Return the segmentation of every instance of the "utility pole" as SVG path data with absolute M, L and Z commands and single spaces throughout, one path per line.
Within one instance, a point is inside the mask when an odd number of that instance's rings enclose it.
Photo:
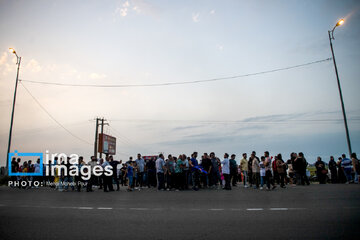
M 94 150 L 94 156 L 97 160 L 97 144 L 98 146 L 97 142 L 98 143 L 97 141 L 98 137 L 98 132 L 99 120 L 101 119 L 97 118 L 96 117 L 96 122 L 95 135 Z
M 107 120 L 103 118 L 96 118 L 96 122 L 95 135 L 94 150 L 94 154 L 95 158 L 97 158 L 98 146 L 99 142 L 98 141 L 99 132 L 98 129 L 100 125 L 101 127 L 100 131 L 101 135 L 103 135 L 104 129 L 104 125 L 108 125 L 110 124 L 106 123 Z M 100 158 L 102 158 L 102 152 L 100 152 Z
M 344 102 L 343 100 L 343 96 L 340 83 L 337 67 L 336 63 L 335 58 L 333 47 L 332 40 L 334 40 L 334 31 L 336 28 L 344 23 L 344 21 L 342 18 L 341 20 L 337 22 L 337 23 L 331 31 L 328 31 L 329 38 L 331 51 L 332 53 L 332 57 L 334 65 L 336 76 L 339 93 L 342 111 L 344 123 L 345 130 L 347 143 L 348 147 L 349 154 L 349 158 L 351 158 L 352 151 L 350 137 L 347 120 Z
M 10 172 L 9 171 L 9 155 L 11 147 L 12 132 L 13 126 L 14 117 L 15 107 L 16 97 L 17 93 L 17 89 L 19 78 L 19 74 L 21 59 L 22 58 L 18 56 L 16 52 L 13 48 L 9 48 L 10 52 L 16 55 L 17 59 L 17 60 L 16 64 L 18 65 L 17 68 L 17 73 L 16 77 L 15 88 L 14 92 L 12 109 L 10 125 L 9 135 L 7 152 L 6 165 L 6 173 Z
M 103 138 L 104 121 L 104 118 L 102 118 L 101 121 L 101 135 Z M 100 158 L 102 158 L 102 152 L 100 152 Z

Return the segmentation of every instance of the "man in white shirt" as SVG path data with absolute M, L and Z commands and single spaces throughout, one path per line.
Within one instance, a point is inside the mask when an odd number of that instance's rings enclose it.
M 164 174 L 165 164 L 163 153 L 162 155 L 161 153 L 156 161 L 156 170 L 158 178 L 158 190 L 165 190 L 164 178 Z
M 145 162 L 143 158 L 142 159 L 141 154 L 138 154 L 137 157 L 136 161 L 135 159 L 137 171 L 137 181 L 136 186 L 139 185 L 142 189 L 143 185 L 143 179 L 145 168 Z
M 227 153 L 224 154 L 224 160 L 220 163 L 223 165 L 222 168 L 222 173 L 224 177 L 225 181 L 225 185 L 224 189 L 227 190 L 231 190 L 230 179 L 230 165 L 229 158 L 228 160 L 229 154 Z

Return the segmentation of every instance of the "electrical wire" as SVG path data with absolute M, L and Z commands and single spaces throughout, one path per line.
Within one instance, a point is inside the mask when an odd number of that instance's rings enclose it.
M 23 87 L 27 92 L 33 99 L 44 112 L 55 122 L 62 128 L 72 136 L 77 139 L 87 144 L 92 145 L 92 144 L 85 140 L 79 137 L 74 134 L 58 121 L 49 113 L 46 109 L 34 96 L 25 86 L 22 82 L 20 82 Z
M 332 60 L 332 58 L 328 58 L 319 60 L 302 64 L 286 67 L 280 68 L 264 71 L 259 72 L 240 75 L 236 75 L 232 76 L 216 78 L 201 80 L 190 81 L 174 82 L 160 83 L 138 84 L 124 84 L 112 85 L 90 84 L 76 84 L 53 82 L 46 82 L 20 79 L 20 81 L 29 82 L 29 83 L 47 85 L 65 86 L 74 87 L 85 87 L 108 88 L 119 88 L 142 87 L 150 87 L 171 86 L 176 85 L 193 84 L 220 81 L 233 79 L 253 76 L 271 73 L 293 69 L 321 63 L 326 62 Z

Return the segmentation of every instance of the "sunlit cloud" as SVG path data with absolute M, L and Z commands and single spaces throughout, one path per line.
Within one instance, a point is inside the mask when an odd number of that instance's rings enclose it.
M 200 14 L 198 13 L 193 13 L 192 16 L 193 23 L 194 22 L 196 23 L 200 21 L 199 16 L 200 18 Z
M 5 52 L 4 51 L 0 58 L 0 66 L 5 64 L 7 61 L 8 54 Z
M 32 72 L 36 73 L 41 71 L 42 70 L 42 66 L 40 66 L 40 64 L 35 59 L 31 59 L 27 65 L 26 64 L 26 68 Z
M 214 9 L 209 12 L 209 13 L 213 15 L 214 13 L 215 15 L 215 10 Z
M 88 75 L 90 76 L 89 77 L 92 79 L 103 79 L 107 77 L 108 76 L 104 74 L 92 73 Z

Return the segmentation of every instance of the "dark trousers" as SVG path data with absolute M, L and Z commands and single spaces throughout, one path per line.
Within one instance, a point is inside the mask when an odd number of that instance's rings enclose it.
M 147 185 L 150 189 L 150 186 L 156 187 L 157 186 L 156 181 L 156 174 L 155 170 L 148 170 L 147 173 Z
M 158 181 L 158 190 L 165 189 L 164 177 L 164 173 L 157 173 Z
M 198 189 L 200 186 L 199 172 L 198 170 L 194 170 L 192 173 L 193 187 L 194 189 Z
M 337 172 L 336 167 L 335 169 L 331 170 L 331 183 L 333 184 L 337 183 Z
M 272 176 L 271 170 L 267 170 L 265 174 L 265 180 L 267 188 L 270 189 L 270 185 L 274 186 L 274 184 Z
M 253 172 L 253 184 L 257 185 L 256 186 L 256 188 L 259 188 L 260 180 L 260 173 L 258 172 Z
M 189 181 L 189 170 L 184 170 L 183 173 L 184 180 L 182 181 L 184 181 L 184 185 L 185 189 L 188 189 Z
M 103 180 L 104 180 L 103 176 L 100 176 L 98 177 L 99 189 L 102 189 L 103 187 Z
M 252 171 L 249 170 L 248 173 L 248 182 L 251 187 L 253 183 L 253 176 Z
M 144 187 L 143 186 L 143 178 L 144 172 L 138 172 L 137 175 L 137 181 L 136 186 Z
M 322 172 L 317 172 L 317 177 L 320 185 L 321 184 L 325 184 L 326 182 L 326 175 L 321 173 Z
M 174 182 L 175 184 L 174 179 L 174 173 L 169 173 L 169 171 L 166 175 L 167 183 L 167 187 L 168 189 L 172 189 L 174 186 Z
M 230 178 L 230 174 L 222 174 L 224 175 L 225 185 L 224 189 L 229 190 L 231 190 L 231 184 L 230 186 L 231 179 Z
M 88 192 L 92 191 L 92 187 L 95 180 L 95 176 L 93 175 L 92 174 L 89 180 L 88 180 L 86 188 L 87 188 L 87 192 Z
M 274 177 L 274 182 L 277 182 L 275 183 L 280 184 L 280 176 L 278 172 L 277 171 L 273 171 Z
M 201 176 L 202 181 L 203 185 L 203 187 L 207 187 L 209 184 L 209 178 L 210 178 L 208 174 L 202 173 Z
M 121 189 L 120 188 L 119 183 L 119 181 L 116 175 L 113 175 L 112 177 L 111 186 L 114 180 L 115 184 L 116 182 L 117 190 Z
M 183 190 L 185 189 L 185 182 L 184 173 L 176 173 L 176 189 Z
M 285 173 L 278 173 L 279 175 L 280 182 L 280 186 L 283 187 L 285 186 Z
M 308 177 L 306 176 L 306 172 L 297 172 L 295 173 L 296 177 L 296 184 L 306 185 L 305 184 L 305 182 L 308 186 L 310 183 Z
M 112 180 L 112 176 L 109 176 L 103 175 L 103 184 L 104 192 L 111 191 L 113 191 Z
M 237 168 L 233 169 L 230 170 L 231 178 L 232 186 L 236 186 L 237 184 Z

